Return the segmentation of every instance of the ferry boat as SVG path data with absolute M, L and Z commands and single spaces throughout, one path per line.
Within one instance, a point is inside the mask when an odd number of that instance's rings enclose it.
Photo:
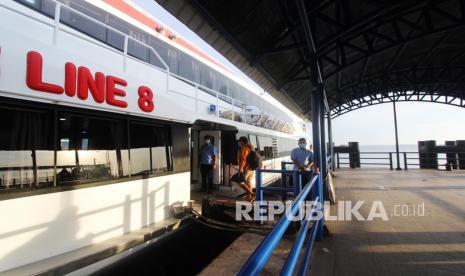
M 176 203 L 185 204 L 190 198 L 191 191 L 199 188 L 198 151 L 205 135 L 211 135 L 219 152 L 218 165 L 214 171 L 215 188 L 221 190 L 235 189 L 229 178 L 236 169 L 237 137 L 247 136 L 254 147 L 265 158 L 264 167 L 279 168 L 282 160 L 287 160 L 298 137 L 307 136 L 305 121 L 293 118 L 262 97 L 246 82 L 231 72 L 219 62 L 164 26 L 129 0 L 9 0 L 0 2 L 0 119 L 0 215 L 0 272 L 9 270 L 113 238 L 163 220 L 171 216 L 169 207 Z

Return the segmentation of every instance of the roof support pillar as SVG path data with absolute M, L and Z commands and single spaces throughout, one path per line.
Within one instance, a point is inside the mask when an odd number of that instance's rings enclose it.
M 313 88 L 311 96 L 312 128 L 314 150 L 314 154 L 316 166 L 320 168 L 324 180 L 323 189 L 323 200 L 328 198 L 328 191 L 326 183 L 327 166 L 327 162 L 325 146 L 326 143 L 324 130 L 325 128 L 324 115 L 327 106 L 327 102 L 325 98 L 325 94 L 322 75 L 318 61 L 314 40 L 309 20 L 307 15 L 307 11 L 304 0 L 295 0 L 297 9 L 299 14 L 299 18 L 305 35 L 307 48 L 309 57 L 310 76 Z
M 327 176 L 328 174 L 328 165 L 327 150 L 326 143 L 325 118 L 326 108 L 325 99 L 322 87 L 320 84 L 321 88 L 321 92 L 320 109 L 320 124 L 321 142 L 320 147 L 321 145 L 321 158 L 322 164 L 321 168 L 323 183 L 323 196 L 325 200 L 329 200 L 329 189 Z
M 327 112 L 327 118 L 328 136 L 328 140 L 329 146 L 328 151 L 329 149 L 329 155 L 331 158 L 331 171 L 333 171 L 335 162 L 334 159 L 334 149 L 332 131 L 332 125 L 331 112 L 329 109 Z
M 400 163 L 400 157 L 399 146 L 398 131 L 397 120 L 396 103 L 394 99 L 393 104 L 394 121 L 395 133 L 396 151 L 396 156 L 397 166 L 396 170 L 401 170 Z
M 321 97 L 317 90 L 315 86 L 311 94 L 311 101 L 312 123 L 312 135 L 313 143 L 314 161 L 316 166 L 320 168 L 322 163 L 321 158 L 321 146 L 320 117 L 320 112 L 319 110 L 321 105 L 320 100 Z
M 326 180 L 327 172 L 327 162 L 325 146 L 326 142 L 325 137 L 325 120 L 324 122 L 325 104 L 323 94 L 323 85 L 318 85 L 313 88 L 311 95 L 312 128 L 313 149 L 315 165 L 319 168 L 322 175 L 323 183 L 323 199 L 328 199 L 328 192 Z
M 328 169 L 326 143 L 325 119 L 326 108 L 324 102 L 323 97 L 322 95 L 319 105 L 320 103 L 320 110 L 319 108 L 320 114 L 320 123 L 321 151 L 321 160 L 322 158 L 321 170 L 323 179 L 327 179 L 326 178 L 328 171 Z M 326 195 L 326 188 L 324 191 L 325 198 L 327 198 Z

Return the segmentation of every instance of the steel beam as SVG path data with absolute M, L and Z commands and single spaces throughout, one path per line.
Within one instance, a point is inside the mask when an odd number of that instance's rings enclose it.
M 327 121 L 328 133 L 329 151 L 331 159 L 331 169 L 333 172 L 335 163 L 334 156 L 334 149 L 332 131 L 332 123 L 331 112 L 329 109 L 327 112 Z
M 311 100 L 312 123 L 312 137 L 313 143 L 314 159 L 316 167 L 321 168 L 322 161 L 321 156 L 321 141 L 320 118 L 320 110 L 319 112 L 321 106 L 320 101 L 321 95 L 315 86 L 310 96 Z
M 400 163 L 400 153 L 399 146 L 398 131 L 397 120 L 396 103 L 397 102 L 393 101 L 393 105 L 394 121 L 395 133 L 396 151 L 396 160 L 397 166 L 396 170 L 401 170 Z
M 320 149 L 321 159 L 321 173 L 323 181 L 323 197 L 324 199 L 328 199 L 329 197 L 327 181 L 328 168 L 327 159 L 326 141 L 325 120 L 325 115 L 326 109 L 324 101 L 324 95 L 322 95 L 319 103 L 320 105 L 319 111 L 320 129 L 320 137 L 321 141 L 320 143 L 321 151 Z

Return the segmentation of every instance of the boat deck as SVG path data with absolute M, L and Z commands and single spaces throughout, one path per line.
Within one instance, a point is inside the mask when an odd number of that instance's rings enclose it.
M 389 217 L 389 221 L 346 221 L 328 221 L 327 224 L 332 236 L 316 243 L 315 253 L 311 275 L 465 275 L 465 171 L 457 171 L 451 172 L 431 170 L 420 170 L 398 171 L 361 169 L 354 170 L 348 169 L 336 171 L 335 183 L 337 192 L 337 200 L 366 200 L 359 213 L 368 214 L 373 200 L 381 200 Z M 398 206 L 422 204 L 424 201 L 424 216 L 414 215 L 411 207 L 408 216 L 394 216 L 402 210 Z M 337 205 L 332 205 L 331 214 L 337 214 Z
M 378 217 L 372 221 L 358 221 L 353 217 L 351 221 L 327 221 L 326 224 L 331 234 L 315 244 L 313 264 L 309 274 L 314 275 L 440 275 L 465 275 L 465 171 L 450 172 L 431 170 L 420 170 L 398 171 L 362 169 L 345 169 L 336 171 L 334 179 L 338 204 L 332 205 L 329 213 L 336 216 L 341 201 L 365 201 L 360 209 L 360 214 L 366 219 L 374 201 L 382 201 L 389 221 L 383 221 Z M 220 273 L 234 275 L 263 238 L 263 236 L 245 233 L 230 246 L 203 271 L 201 275 L 216 275 Z M 293 242 L 287 239 L 283 239 L 264 269 L 263 275 L 278 275 Z M 405 207 L 402 215 L 402 206 L 408 206 L 408 215 Z M 424 215 L 421 209 L 424 201 Z

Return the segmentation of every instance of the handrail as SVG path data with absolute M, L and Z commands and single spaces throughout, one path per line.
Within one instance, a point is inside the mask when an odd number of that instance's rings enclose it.
M 299 257 L 300 252 L 302 248 L 308 231 L 309 223 L 310 225 L 310 220 L 304 220 L 299 231 L 295 242 L 289 253 L 288 257 L 282 270 L 280 275 L 292 275 L 293 272 L 297 264 Z M 311 237 L 316 233 L 317 226 L 315 225 L 312 229 Z M 317 202 L 319 201 L 319 197 L 316 197 L 315 200 Z M 314 206 L 311 211 L 315 210 Z M 313 239 L 315 238 L 311 238 L 311 242 Z
M 446 151 L 423 152 L 403 151 L 399 151 L 399 155 L 402 155 L 401 159 L 403 163 L 405 170 L 409 170 L 409 166 L 419 166 L 422 164 L 414 163 L 409 163 L 409 160 L 420 160 L 428 160 L 447 161 L 441 164 L 438 162 L 437 164 L 433 164 L 433 166 L 446 167 L 446 169 L 451 166 L 459 169 L 463 169 L 465 165 L 465 161 L 460 161 L 465 159 L 465 152 L 458 151 L 444 152 Z M 347 152 L 336 152 L 336 164 L 337 168 L 340 168 L 340 165 L 349 165 L 354 164 L 351 162 L 341 162 L 341 160 L 351 160 L 350 155 L 354 153 L 358 154 L 358 158 L 360 161 L 359 165 L 372 165 L 381 166 L 385 165 L 389 166 L 392 171 L 394 168 L 393 159 L 397 152 L 390 151 L 388 152 L 355 152 L 351 153 Z M 388 160 L 390 163 L 372 162 L 360 162 L 363 160 Z M 421 156 L 422 154 L 427 155 L 433 154 L 436 155 L 441 155 L 446 157 L 438 157 Z M 387 155 L 387 157 L 378 157 L 380 156 L 367 157 L 371 155 Z M 412 157 L 411 154 L 416 155 L 416 157 Z M 339 156 L 343 154 L 347 156 Z
M 302 190 L 300 190 L 301 182 L 301 175 L 308 173 L 295 170 L 286 170 L 285 165 L 294 163 L 283 161 L 281 164 L 283 170 L 261 169 L 257 169 L 256 174 L 257 200 L 258 206 L 262 206 L 263 194 L 263 190 L 274 192 L 279 192 L 286 193 L 293 190 L 283 185 L 280 187 L 262 187 L 262 173 L 279 173 L 283 176 L 285 174 L 291 174 L 294 176 L 295 198 L 286 212 L 279 220 L 271 232 L 266 236 L 255 250 L 249 257 L 237 275 L 257 275 L 262 271 L 268 260 L 289 226 L 291 222 L 290 217 L 294 217 L 299 210 L 302 203 L 306 200 L 312 200 L 309 196 L 311 190 L 315 189 L 313 201 L 316 205 L 312 206 L 312 213 L 316 210 L 320 211 L 321 215 L 318 219 L 312 223 L 310 235 L 305 250 L 304 258 L 300 266 L 299 275 L 304 275 L 308 269 L 311 259 L 314 241 L 322 238 L 324 221 L 323 216 L 323 208 L 322 177 L 320 173 L 315 173 Z M 301 227 L 296 237 L 295 242 L 281 271 L 281 275 L 292 275 L 296 267 L 300 257 L 300 252 L 305 242 L 311 221 L 305 215 L 305 219 L 301 223 Z M 282 178 L 282 184 L 286 179 Z
M 319 182 L 319 175 L 315 175 L 293 202 L 289 208 L 291 210 L 281 217 L 277 224 L 269 234 L 265 238 L 255 250 L 245 263 L 237 275 L 241 276 L 252 275 L 258 275 L 263 268 L 286 231 L 291 222 L 288 215 L 293 216 L 297 213 L 302 202 L 306 199 L 312 188 L 320 185 L 320 182 L 315 186 L 315 183 Z M 261 173 L 259 168 L 256 173 Z M 293 260 L 289 261 L 293 263 Z

